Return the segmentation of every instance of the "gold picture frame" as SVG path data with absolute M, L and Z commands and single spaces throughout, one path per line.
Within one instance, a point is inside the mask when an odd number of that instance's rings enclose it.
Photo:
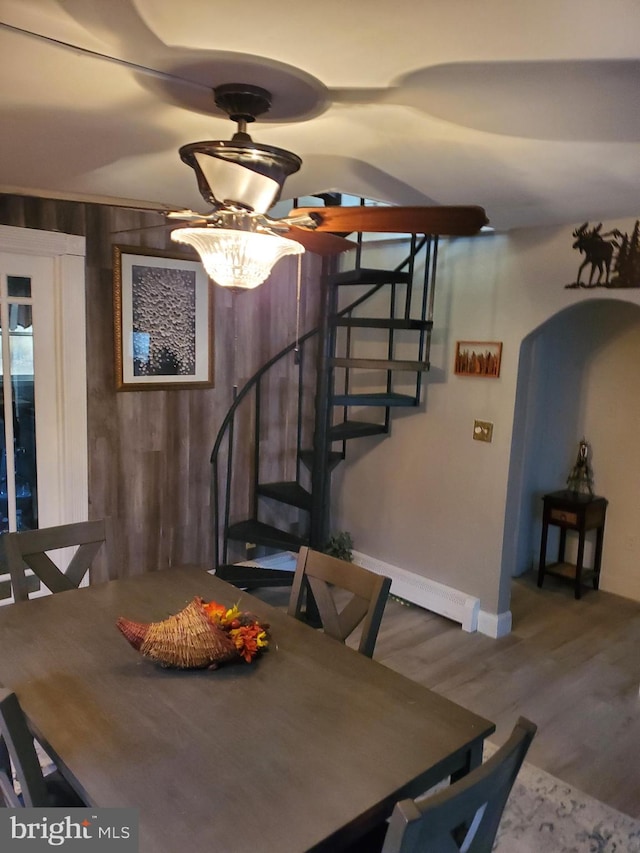
M 154 390 L 210 388 L 214 385 L 213 360 L 213 287 L 201 263 L 187 254 L 140 247 L 113 245 L 113 299 L 114 309 L 115 377 L 117 390 Z

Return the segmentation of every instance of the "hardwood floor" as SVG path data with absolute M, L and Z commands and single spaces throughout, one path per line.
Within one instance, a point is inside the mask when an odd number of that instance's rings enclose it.
M 586 593 L 580 601 L 574 600 L 572 587 L 550 578 L 539 591 L 532 575 L 514 579 L 511 605 L 513 624 L 511 635 L 495 640 L 478 633 L 464 633 L 458 625 L 420 608 L 389 599 L 376 645 L 375 659 L 496 723 L 498 729 L 491 740 L 500 745 L 507 737 L 517 717 L 522 714 L 538 724 L 538 732 L 526 760 L 625 813 L 640 819 L 640 604 L 602 591 Z M 284 606 L 289 593 L 286 589 L 258 590 L 259 597 Z

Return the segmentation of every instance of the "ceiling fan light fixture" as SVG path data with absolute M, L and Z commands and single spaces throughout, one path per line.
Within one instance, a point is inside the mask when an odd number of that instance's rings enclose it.
M 178 228 L 171 232 L 171 239 L 179 243 L 190 245 L 197 251 L 208 274 L 214 281 L 221 286 L 237 290 L 253 289 L 263 283 L 269 276 L 275 264 L 283 257 L 289 255 L 300 255 L 305 251 L 302 245 L 290 239 L 276 235 L 233 229 L 213 227 Z
M 298 156 L 284 149 L 253 143 L 248 136 L 246 140 L 214 141 L 195 142 L 182 146 L 179 150 L 180 158 L 193 169 L 196 175 L 199 190 L 204 200 L 217 207 L 233 206 L 264 214 L 278 200 L 286 178 L 300 169 L 302 162 Z
M 278 200 L 286 178 L 300 169 L 302 162 L 298 156 L 281 148 L 254 143 L 246 128 L 258 116 L 268 111 L 271 105 L 271 93 L 258 86 L 234 83 L 221 85 L 214 89 L 215 102 L 238 126 L 231 140 L 202 141 L 183 145 L 179 150 L 180 158 L 195 171 L 200 193 L 204 199 L 218 209 L 228 207 L 264 214 Z

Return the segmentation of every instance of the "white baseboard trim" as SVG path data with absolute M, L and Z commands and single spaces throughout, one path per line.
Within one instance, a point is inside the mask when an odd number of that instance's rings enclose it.
M 478 630 L 479 599 L 440 583 L 376 559 L 360 552 L 354 550 L 353 555 L 354 562 L 363 567 L 392 579 L 391 594 L 460 623 L 464 631 L 471 632 Z
M 486 635 L 496 639 L 507 635 L 511 632 L 512 622 L 512 615 L 510 610 L 497 614 L 495 614 L 480 610 L 478 620 L 478 631 Z

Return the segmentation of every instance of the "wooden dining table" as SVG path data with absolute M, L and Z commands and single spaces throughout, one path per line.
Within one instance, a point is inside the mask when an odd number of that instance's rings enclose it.
M 495 730 L 492 723 L 328 637 L 321 632 L 198 568 L 165 570 L 77 589 L 0 608 L 0 682 L 15 691 L 34 731 L 67 779 L 92 807 L 133 807 L 139 810 L 139 853 L 297 853 L 303 851 L 340 851 L 389 816 L 397 799 L 417 795 L 450 774 L 456 779 L 481 762 L 483 740 Z M 165 669 L 136 652 L 115 627 L 119 615 L 141 622 L 159 621 L 181 609 L 195 596 L 251 611 L 271 625 L 271 647 L 250 665 L 243 661 L 212 670 Z

